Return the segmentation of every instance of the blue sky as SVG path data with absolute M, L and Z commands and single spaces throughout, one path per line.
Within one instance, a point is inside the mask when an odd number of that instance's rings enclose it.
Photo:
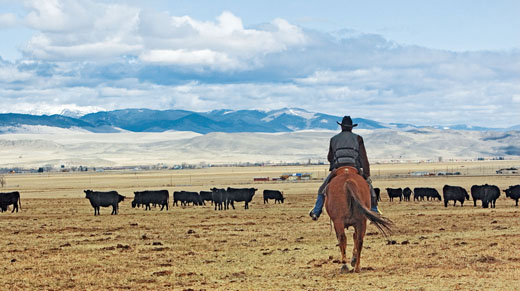
M 5 102 L 0 111 L 47 114 L 69 110 L 87 113 L 92 111 L 125 108 L 182 109 L 201 111 L 216 109 L 273 109 L 293 107 L 337 115 L 349 115 L 387 122 L 413 123 L 418 125 L 457 124 L 502 127 L 520 124 L 520 5 L 518 1 L 204 1 L 108 1 L 88 0 L 0 1 L 0 96 Z

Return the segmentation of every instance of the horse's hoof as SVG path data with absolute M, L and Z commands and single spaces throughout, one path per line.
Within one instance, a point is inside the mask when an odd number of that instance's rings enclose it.
M 355 268 L 353 271 L 356 273 L 360 273 L 360 268 Z
M 348 266 L 345 264 L 343 264 L 340 270 L 341 273 L 348 273 L 349 271 Z
M 354 267 L 355 267 L 356 261 L 357 263 L 357 258 L 356 257 L 352 257 L 351 262 L 351 266 Z

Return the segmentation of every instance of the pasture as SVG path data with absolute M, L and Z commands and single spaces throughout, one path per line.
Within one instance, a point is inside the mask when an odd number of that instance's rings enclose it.
M 499 161 L 495 162 L 372 165 L 373 185 L 382 189 L 381 211 L 397 225 L 392 235 L 386 239 L 369 224 L 361 258 L 362 273 L 340 274 L 340 252 L 326 213 L 316 223 L 310 220 L 307 213 L 314 204 L 316 191 L 327 172 L 327 166 L 289 167 L 216 168 L 192 170 L 147 172 L 66 173 L 5 175 L 7 186 L 1 191 L 20 191 L 22 208 L 20 213 L 0 213 L 1 285 L 15 289 L 61 290 L 66 289 L 82 290 L 123 289 L 156 290 L 469 290 L 484 289 L 517 290 L 520 277 L 520 208 L 502 194 L 494 209 L 473 208 L 473 201 L 466 201 L 463 207 L 443 206 L 442 202 L 389 202 L 384 187 L 436 187 L 441 194 L 443 184 L 464 186 L 468 191 L 472 184 L 495 184 L 501 188 L 520 183 L 520 175 L 502 176 L 493 174 L 497 168 L 519 165 L 520 161 Z M 214 211 L 211 205 L 199 207 L 171 207 L 169 211 L 135 209 L 130 206 L 134 191 L 149 189 L 168 189 L 171 195 L 174 190 L 200 191 L 215 187 L 254 187 L 259 189 L 247 211 L 240 202 L 236 210 Z M 116 190 L 127 198 L 120 205 L 119 215 L 110 215 L 111 208 L 101 208 L 101 215 L 94 217 L 92 208 L 83 193 L 83 189 Z M 272 177 L 291 172 L 311 172 L 316 180 L 297 182 L 252 182 L 253 177 L 266 176 Z M 287 200 L 282 204 L 263 204 L 262 189 L 283 190 Z M 460 171 L 463 176 L 400 177 L 409 171 L 433 171 Z M 347 235 L 347 250 L 349 258 L 352 250 L 352 228 Z

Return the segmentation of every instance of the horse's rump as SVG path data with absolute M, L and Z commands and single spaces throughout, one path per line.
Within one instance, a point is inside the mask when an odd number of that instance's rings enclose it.
M 332 220 L 343 217 L 346 226 L 354 225 L 360 219 L 365 218 L 371 221 L 379 230 L 383 235 L 387 236 L 390 232 L 393 225 L 392 221 L 379 215 L 370 210 L 370 201 L 371 203 L 370 189 L 366 181 L 358 172 L 354 167 L 343 167 L 336 169 L 327 188 L 327 200 L 334 203 L 327 203 L 327 211 Z

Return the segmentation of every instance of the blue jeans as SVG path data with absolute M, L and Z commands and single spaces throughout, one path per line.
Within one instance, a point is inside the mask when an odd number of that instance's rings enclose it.
M 332 176 L 333 171 L 331 171 L 327 177 L 324 180 L 318 191 L 317 200 L 313 209 L 312 212 L 318 217 L 321 215 L 324 204 L 325 195 L 324 197 L 325 188 L 330 181 Z
M 317 195 L 317 200 L 315 206 L 312 211 L 318 218 L 321 215 L 324 203 L 324 194 L 321 194 L 321 193 Z

